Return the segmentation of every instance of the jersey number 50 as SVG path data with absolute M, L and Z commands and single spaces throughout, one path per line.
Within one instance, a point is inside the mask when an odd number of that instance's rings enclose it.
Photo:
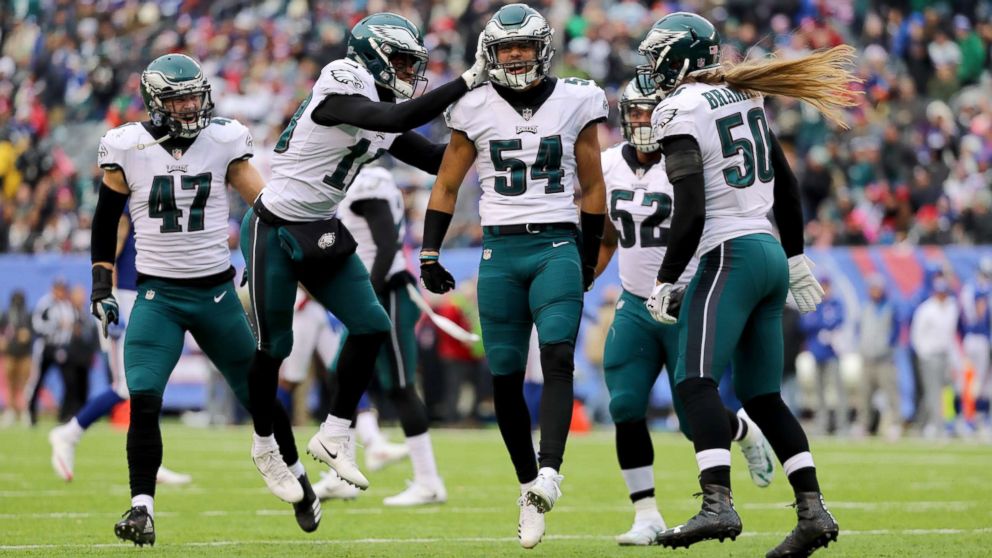
M 736 165 L 722 170 L 727 184 L 734 188 L 748 188 L 754 184 L 756 174 L 759 181 L 766 183 L 773 180 L 774 172 L 771 161 L 769 128 L 762 108 L 756 107 L 747 112 L 746 118 L 753 140 L 747 137 L 733 138 L 733 129 L 744 124 L 742 113 L 736 113 L 719 119 L 715 122 L 719 135 L 723 156 L 728 159 L 739 154 L 743 157 L 743 171 Z

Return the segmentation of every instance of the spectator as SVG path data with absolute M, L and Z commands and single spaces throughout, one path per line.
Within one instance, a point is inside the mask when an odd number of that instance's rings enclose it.
M 27 308 L 24 292 L 19 290 L 12 294 L 8 308 L 0 319 L 0 356 L 5 356 L 4 368 L 6 372 L 8 385 L 8 396 L 7 407 L 0 421 L 0 426 L 9 426 L 18 420 L 25 424 L 30 424 L 30 418 L 25 412 L 24 390 L 31 371 L 33 333 L 30 313 Z
M 962 336 L 962 347 L 965 357 L 973 372 L 970 385 L 964 385 L 966 377 L 963 373 L 957 391 L 960 398 L 964 403 L 967 388 L 971 400 L 978 399 L 987 378 L 990 366 L 990 351 L 992 351 L 992 313 L 989 306 L 992 289 L 992 258 L 987 256 L 980 259 L 978 272 L 974 280 L 963 288 L 960 297 L 961 312 L 959 322 L 959 331 Z M 959 432 L 966 432 L 979 425 L 959 422 Z M 978 421 L 982 424 L 987 421 Z
M 967 86 L 977 82 L 986 60 L 986 46 L 980 37 L 973 29 L 967 16 L 959 14 L 953 17 L 956 41 L 961 55 L 961 62 L 957 69 L 957 76 L 961 84 Z
M 66 350 L 66 361 L 62 369 L 62 375 L 65 393 L 59 415 L 59 422 L 65 422 L 76 415 L 86 402 L 89 390 L 89 374 L 96 354 L 100 347 L 97 323 L 89 312 L 89 298 L 85 288 L 77 285 L 71 291 L 70 300 L 75 312 L 75 319 L 72 325 L 72 334 Z
M 894 361 L 894 353 L 899 339 L 899 323 L 895 308 L 887 296 L 885 279 L 877 273 L 868 278 L 869 298 L 862 311 L 859 325 L 860 353 L 862 360 L 862 378 L 859 384 L 857 400 L 857 427 L 856 432 L 863 435 L 871 430 L 873 410 L 872 400 L 877 389 L 883 393 L 885 404 L 881 410 L 878 431 L 892 442 L 901 436 L 900 400 L 898 376 Z
M 51 293 L 44 296 L 37 303 L 32 318 L 33 329 L 41 338 L 42 347 L 41 356 L 38 366 L 32 373 L 29 383 L 30 396 L 28 402 L 28 410 L 32 426 L 37 424 L 37 409 L 38 401 L 45 377 L 52 366 L 57 366 L 63 371 L 67 361 L 67 348 L 72 337 L 73 326 L 77 319 L 76 312 L 69 298 L 68 289 L 64 279 L 56 278 L 53 284 Z M 65 397 L 60 407 L 60 416 L 64 416 Z M 72 416 L 70 413 L 63 421 Z
M 933 280 L 932 294 L 914 311 L 911 328 L 911 344 L 919 360 L 921 401 L 922 405 L 917 417 L 918 423 L 922 425 L 924 437 L 932 439 L 946 436 L 943 414 L 943 390 L 951 384 L 951 367 L 959 314 L 957 302 L 951 294 L 949 282 L 941 276 Z
M 831 432 L 846 433 L 849 411 L 847 394 L 839 370 L 838 355 L 834 346 L 845 318 L 843 303 L 833 296 L 831 281 L 828 276 L 823 276 L 819 278 L 824 291 L 823 301 L 815 311 L 802 316 L 802 329 L 806 336 L 806 347 L 816 361 L 816 408 L 814 412 L 818 433 L 825 434 Z M 831 423 L 827 397 L 827 389 L 832 389 L 835 395 L 833 408 L 834 428 L 830 428 Z

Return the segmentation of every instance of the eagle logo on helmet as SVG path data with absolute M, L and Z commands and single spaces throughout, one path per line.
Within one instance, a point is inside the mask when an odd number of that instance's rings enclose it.
M 649 34 L 645 41 L 651 48 L 660 47 L 667 47 L 672 45 L 684 37 L 688 36 L 689 32 L 685 31 L 665 29 L 654 29 Z

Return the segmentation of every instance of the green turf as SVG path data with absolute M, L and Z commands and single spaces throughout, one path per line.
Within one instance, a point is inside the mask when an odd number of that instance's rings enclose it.
M 268 493 L 248 457 L 250 437 L 246 428 L 200 430 L 167 423 L 164 427 L 167 466 L 194 475 L 192 486 L 160 489 L 156 500 L 157 546 L 139 549 L 114 539 L 112 525 L 129 505 L 124 434 L 101 424 L 92 429 L 77 449 L 76 478 L 70 485 L 57 479 L 50 468 L 46 426 L 33 431 L 11 429 L 0 432 L 0 556 L 240 556 L 410 556 L 445 557 L 525 555 L 515 540 L 518 488 L 502 443 L 496 431 L 437 431 L 433 433 L 440 468 L 449 492 L 448 505 L 402 511 L 382 508 L 381 499 L 402 489 L 410 471 L 407 462 L 370 475 L 372 487 L 355 502 L 329 502 L 319 530 L 310 536 L 299 531 L 289 508 Z M 839 542 L 816 556 L 977 557 L 992 554 L 992 447 L 960 444 L 935 445 L 913 440 L 897 444 L 816 440 L 813 448 L 826 498 L 843 529 Z M 564 496 L 547 520 L 547 537 L 529 556 L 763 556 L 794 524 L 794 511 L 787 507 L 791 492 L 780 471 L 772 487 L 761 490 L 750 484 L 741 456 L 734 450 L 735 501 L 746 531 L 735 543 L 703 542 L 688 550 L 617 548 L 611 537 L 628 529 L 632 514 L 615 459 L 610 431 L 570 439 L 565 468 Z M 655 435 L 657 497 L 669 525 L 685 521 L 698 507 L 692 446 L 673 434 Z M 314 429 L 297 429 L 301 448 Z M 318 464 L 305 458 L 311 476 L 316 477 Z

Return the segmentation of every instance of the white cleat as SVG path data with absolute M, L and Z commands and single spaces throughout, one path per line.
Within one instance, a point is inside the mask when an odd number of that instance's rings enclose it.
M 666 529 L 666 525 L 660 515 L 657 518 L 645 521 L 639 521 L 635 520 L 630 530 L 620 535 L 616 536 L 615 540 L 621 546 L 645 546 L 654 545 L 657 535 Z
M 524 495 L 517 501 L 520 508 L 518 524 L 518 539 L 522 547 L 526 549 L 531 549 L 541 542 L 545 532 L 545 515 Z
M 383 500 L 383 504 L 387 506 L 398 507 L 407 507 L 438 504 L 442 504 L 446 502 L 447 496 L 445 488 L 439 480 L 433 487 L 423 483 L 408 481 L 408 486 L 406 490 L 394 496 L 388 497 Z
M 265 451 L 257 451 L 253 443 L 252 452 L 252 460 L 264 479 L 269 489 L 275 496 L 288 503 L 299 503 L 304 497 L 304 489 L 285 463 L 278 449 L 273 449 Z
M 321 501 L 336 499 L 343 500 L 355 500 L 362 491 L 358 488 L 342 480 L 333 470 L 321 473 L 321 480 L 312 486 L 314 492 Z
M 747 461 L 749 473 L 754 484 L 762 488 L 770 485 L 774 476 L 774 463 L 773 454 L 769 444 L 756 424 L 750 419 L 742 408 L 737 413 L 738 417 L 747 424 L 748 432 L 743 439 L 738 442 L 742 452 Z
M 549 467 L 544 467 L 539 470 L 538 475 L 532 486 L 527 490 L 524 496 L 542 513 L 546 513 L 552 510 L 556 502 L 561 496 L 562 492 L 560 486 L 564 477 L 555 470 Z
M 156 483 L 161 485 L 178 486 L 186 485 L 191 483 L 192 479 L 191 475 L 187 474 L 178 473 L 168 469 L 161 465 L 156 474 Z
M 334 470 L 341 479 L 363 490 L 368 488 L 369 482 L 362 472 L 358 469 L 350 440 L 350 435 L 346 434 L 336 436 L 328 435 L 322 426 L 310 440 L 307 447 L 307 452 L 316 459 L 322 462 Z
M 49 433 L 49 442 L 52 447 L 51 464 L 57 475 L 66 482 L 72 481 L 74 477 L 74 467 L 75 441 L 66 434 L 64 427 L 60 426 L 52 429 Z
M 385 441 L 380 442 L 366 447 L 364 452 L 366 468 L 370 471 L 378 471 L 389 465 L 396 463 L 408 457 L 409 453 L 409 448 L 404 444 L 398 444 Z

